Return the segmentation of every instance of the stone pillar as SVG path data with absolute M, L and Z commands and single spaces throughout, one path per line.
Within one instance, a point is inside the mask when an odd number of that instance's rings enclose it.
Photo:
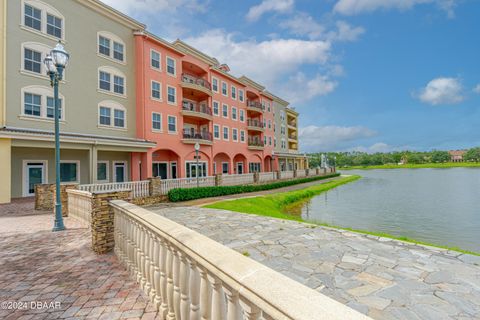
M 277 170 L 276 173 L 276 179 L 279 180 L 282 178 L 282 175 L 280 170 Z
M 55 207 L 56 198 L 55 200 L 56 188 L 56 184 L 36 184 L 35 187 L 35 210 L 53 210 Z M 68 216 L 68 195 L 66 191 L 68 189 L 78 189 L 78 184 L 61 184 L 60 187 L 61 198 L 62 208 L 62 216 Z
M 308 177 L 310 174 L 310 169 L 308 168 L 306 169 L 305 170 L 305 175 Z
M 297 176 L 297 169 L 294 169 L 293 172 L 293 178 L 296 178 Z
M 254 183 L 258 183 L 260 179 L 260 175 L 259 172 L 255 172 L 253 176 L 254 180 Z
M 149 192 L 150 196 L 156 196 L 161 194 L 161 177 L 155 177 L 151 178 L 148 178 L 149 182 Z
M 222 184 L 222 174 L 216 174 L 215 177 L 215 186 L 221 186 Z
M 126 200 L 131 197 L 131 190 L 122 190 L 124 191 L 108 192 L 100 192 L 92 194 L 92 212 L 91 221 L 92 243 L 92 250 L 98 254 L 104 254 L 113 250 L 114 246 L 114 213 L 109 204 L 110 200 L 118 200 L 116 199 Z

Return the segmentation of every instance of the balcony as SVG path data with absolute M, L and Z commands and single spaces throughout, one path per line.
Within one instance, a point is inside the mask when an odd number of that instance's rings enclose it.
M 293 129 L 297 129 L 297 122 L 295 121 L 290 121 L 287 123 L 289 127 Z
M 206 102 L 198 103 L 190 101 L 184 100 L 182 104 L 182 115 L 191 117 L 204 119 L 208 120 L 212 120 L 212 111 L 210 107 L 208 106 Z
M 257 138 L 249 138 L 248 141 L 248 149 L 251 150 L 263 150 L 264 148 L 264 143 L 261 139 Z
M 253 119 L 247 119 L 247 129 L 251 131 L 255 131 L 262 132 L 264 131 L 264 126 L 262 121 L 261 120 Z
M 205 79 L 191 74 L 186 73 L 182 73 L 182 82 L 181 84 L 183 88 L 186 88 L 201 92 L 210 96 L 212 95 L 211 86 L 209 82 Z
M 295 135 L 289 135 L 288 138 L 290 142 L 296 142 L 298 141 L 298 137 Z
M 257 101 L 255 101 L 247 100 L 247 111 L 257 112 L 259 113 L 263 113 L 264 111 L 264 109 L 261 103 Z
M 186 143 L 187 144 L 194 144 L 198 142 L 198 143 L 208 145 L 212 145 L 213 141 L 212 135 L 210 132 L 202 131 L 196 131 L 189 129 L 184 129 L 183 131 L 182 142 Z

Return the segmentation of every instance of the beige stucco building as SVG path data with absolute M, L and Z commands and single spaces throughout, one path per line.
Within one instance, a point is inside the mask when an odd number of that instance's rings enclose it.
M 135 53 L 133 32 L 144 30 L 145 26 L 96 0 L 71 0 L 67 1 L 49 0 L 0 0 L 1 27 L 0 40 L 0 175 L 3 180 L 0 186 L 0 203 L 9 202 L 11 198 L 33 195 L 33 184 L 54 182 L 54 146 L 53 91 L 42 60 L 58 41 L 62 41 L 70 55 L 70 61 L 60 86 L 61 114 L 60 124 L 61 136 L 61 177 L 63 182 L 86 183 L 128 180 L 130 176 L 131 152 L 145 152 L 155 144 L 136 138 L 136 122 Z

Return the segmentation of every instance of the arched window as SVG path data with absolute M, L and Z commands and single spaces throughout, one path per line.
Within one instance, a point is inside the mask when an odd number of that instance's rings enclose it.
M 47 120 L 54 120 L 54 94 L 52 88 L 44 86 L 29 86 L 21 89 L 21 109 L 20 116 L 23 118 Z M 65 99 L 63 95 L 59 94 L 60 111 L 59 120 L 65 120 Z
M 109 66 L 103 66 L 98 69 L 98 90 L 104 93 L 111 94 L 123 97 L 126 97 L 126 77 L 124 73 L 117 69 Z
M 124 41 L 119 37 L 111 32 L 105 31 L 101 31 L 97 33 L 97 54 L 102 57 L 124 64 L 125 64 L 126 60 L 126 56 L 125 45 Z
M 57 9 L 50 5 L 38 0 L 22 0 L 22 26 L 26 29 L 33 32 L 42 34 L 44 36 L 58 40 L 58 39 L 65 40 L 65 18 Z
M 125 107 L 118 103 L 110 100 L 99 102 L 98 107 L 98 126 L 104 128 L 115 129 L 127 129 L 127 113 Z
M 47 76 L 43 60 L 50 51 L 51 49 L 50 47 L 44 44 L 33 42 L 26 42 L 21 44 L 21 66 L 20 70 L 26 73 L 39 76 L 47 77 Z

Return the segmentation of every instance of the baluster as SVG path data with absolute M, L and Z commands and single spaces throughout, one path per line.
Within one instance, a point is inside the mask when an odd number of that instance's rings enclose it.
M 146 279 L 146 271 L 145 269 L 146 265 L 145 260 L 146 262 L 146 239 L 147 239 L 145 230 L 143 226 L 144 225 L 140 225 L 140 277 L 140 286 L 143 291 L 145 291 Z
M 190 310 L 190 320 L 199 320 L 200 318 L 199 293 L 200 295 L 200 281 L 199 272 L 197 268 L 196 263 L 192 258 L 189 259 L 190 269 L 190 280 L 189 278 L 191 303 Z
M 224 297 L 222 287 L 222 283 L 218 277 L 208 275 L 212 290 L 212 301 L 211 306 L 212 304 L 211 319 L 214 320 L 220 320 L 224 319 Z
M 189 287 L 189 265 L 188 261 L 187 256 L 184 252 L 180 252 L 180 290 L 181 298 L 180 309 L 181 319 L 185 319 L 185 320 L 189 319 L 190 304 Z
M 137 283 L 141 284 L 142 271 L 141 266 L 142 261 L 141 254 L 142 256 L 141 249 L 141 226 L 138 224 L 136 224 L 137 239 L 136 242 L 136 261 L 135 265 L 137 273 L 136 275 L 136 279 Z
M 152 287 L 151 278 L 150 280 L 151 253 L 150 255 L 151 242 L 150 233 L 148 229 L 144 229 L 144 277 L 145 281 L 144 290 L 147 296 L 150 296 L 150 291 Z
M 210 320 L 211 318 L 211 292 L 208 277 L 207 271 L 203 268 L 199 266 L 199 271 L 201 279 L 200 288 L 200 305 L 201 319 L 204 320 Z
M 260 316 L 261 310 L 255 305 L 249 301 L 244 299 L 243 300 L 241 296 L 239 302 L 243 311 L 244 319 L 247 320 L 258 320 Z
M 174 303 L 174 297 L 173 274 L 173 251 L 172 253 L 173 248 L 171 248 L 170 244 L 168 244 L 167 253 L 166 263 L 167 279 L 167 298 L 168 304 L 167 302 L 168 310 L 167 319 L 170 320 L 175 320 Z
M 161 298 L 162 302 L 160 308 L 160 315 L 163 320 L 166 316 L 168 310 L 167 301 L 167 272 L 166 274 L 167 263 L 166 259 L 167 255 L 167 250 L 166 243 L 162 240 L 164 239 L 160 239 L 160 257 L 159 255 L 160 261 L 160 288 Z
M 226 320 L 233 320 L 240 319 L 238 306 L 239 296 L 238 291 L 236 291 L 230 288 L 226 287 L 223 288 L 223 289 L 227 297 L 227 315 Z
M 173 274 L 174 296 L 174 309 L 175 315 L 177 320 L 181 319 L 180 310 L 180 264 L 179 253 L 177 249 L 173 247 Z
M 160 246 L 159 239 L 152 233 L 153 241 L 153 257 L 152 261 L 153 267 L 153 289 L 152 291 L 153 297 L 152 301 L 158 311 L 159 307 L 160 309 L 161 300 L 160 277 L 160 249 L 159 244 Z

